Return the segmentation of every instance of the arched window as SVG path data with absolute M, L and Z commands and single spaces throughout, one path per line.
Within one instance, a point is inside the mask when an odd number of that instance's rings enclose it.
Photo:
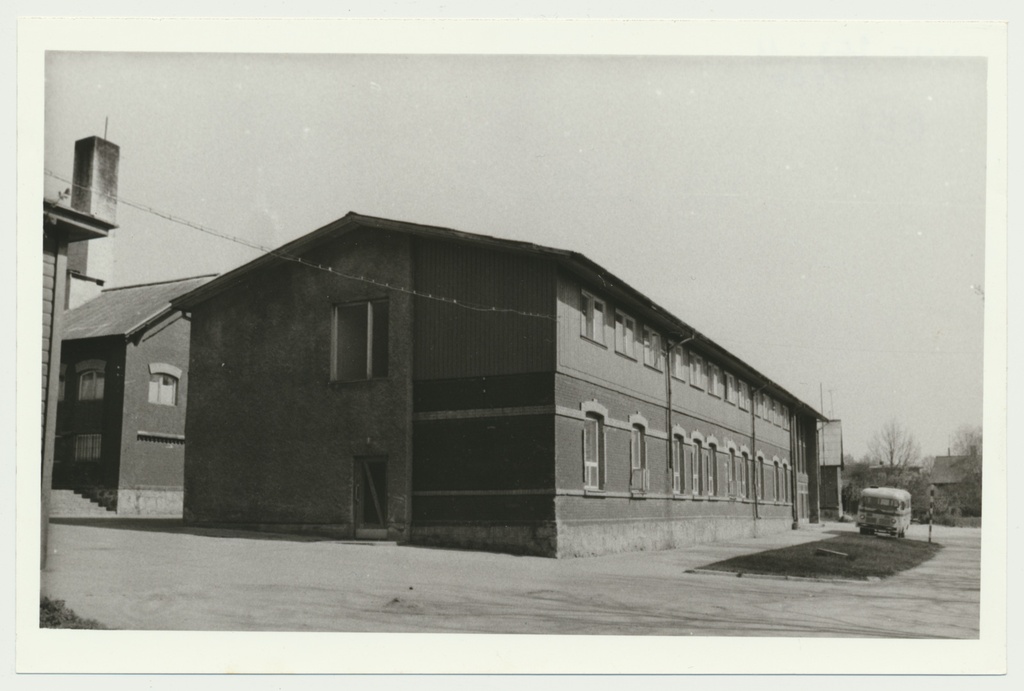
M 105 362 L 97 360 L 89 360 L 78 364 L 76 368 L 78 375 L 78 401 L 102 400 L 104 396 L 105 372 Z
M 633 424 L 631 430 L 630 458 L 631 462 L 631 490 L 646 491 L 649 486 L 649 481 L 647 469 L 646 440 L 645 429 L 641 424 Z
M 596 413 L 588 412 L 584 421 L 583 436 L 584 484 L 585 488 L 602 490 L 605 486 L 605 446 L 604 417 Z
M 175 406 L 177 402 L 178 385 L 182 372 L 180 368 L 164 363 L 151 363 L 149 367 L 150 375 L 148 401 L 154 404 Z
M 693 477 L 693 487 L 697 495 L 704 495 L 706 492 L 706 452 L 703 448 L 702 442 L 698 439 L 693 439 L 693 466 L 694 470 Z
M 747 499 L 751 499 L 750 488 L 750 460 L 747 452 L 743 451 L 741 454 L 741 476 L 740 480 L 741 488 L 740 492 L 741 496 Z
M 673 435 L 672 460 L 672 489 L 673 493 L 678 494 L 684 492 L 683 481 L 684 450 L 686 446 L 684 437 L 679 434 Z
M 729 477 L 729 494 L 734 497 L 739 494 L 738 483 L 739 474 L 738 474 L 736 466 L 736 452 L 734 447 L 730 447 L 729 450 L 728 469 Z
M 757 496 L 759 500 L 763 500 L 765 491 L 765 464 L 763 456 L 758 455 L 756 465 L 758 475 L 757 480 Z
M 781 489 L 780 466 L 778 460 L 774 461 L 773 480 L 773 501 L 781 501 Z
M 710 469 L 709 488 L 709 494 L 712 496 L 720 496 L 721 494 L 717 445 L 713 443 L 709 443 L 707 452 L 708 456 Z

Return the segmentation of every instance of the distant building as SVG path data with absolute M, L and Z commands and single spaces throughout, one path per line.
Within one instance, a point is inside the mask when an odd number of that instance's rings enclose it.
M 972 493 L 963 491 L 972 471 L 972 464 L 978 465 L 977 449 L 972 447 L 970 455 L 951 455 L 935 457 L 930 477 L 931 485 L 935 488 L 936 496 L 944 498 L 952 511 L 956 513 L 965 513 L 969 515 L 980 514 L 980 496 L 976 497 Z
M 98 297 L 67 313 L 61 363 L 54 472 L 54 515 L 90 515 L 106 511 L 120 515 L 181 515 L 190 328 L 188 322 L 170 308 L 170 300 L 207 282 L 208 276 L 104 290 Z
M 820 475 L 820 508 L 822 518 L 829 520 L 837 520 L 843 516 L 844 509 L 842 499 L 842 483 L 843 457 L 842 426 L 840 420 L 832 420 L 824 423 L 818 437 L 821 447 L 819 451 Z
M 563 557 L 681 546 L 790 528 L 798 521 L 818 521 L 818 421 L 824 419 L 814 409 L 580 253 L 352 213 L 171 301 L 192 320 L 190 391 L 185 454 L 184 517 L 187 523 L 321 531 L 348 537 L 397 540 Z
M 56 198 L 43 200 L 43 259 L 42 408 L 41 412 L 42 482 L 41 510 L 42 528 L 42 561 L 45 566 L 47 530 L 50 504 L 50 486 L 53 462 L 57 399 L 59 381 L 57 375 L 61 358 L 64 308 L 68 298 L 68 248 L 85 241 L 105 238 L 116 225 L 116 206 L 119 154 L 118 146 L 96 136 L 76 141 L 72 189 Z

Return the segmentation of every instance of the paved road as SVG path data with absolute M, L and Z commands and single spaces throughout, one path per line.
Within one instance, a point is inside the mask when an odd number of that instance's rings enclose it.
M 933 638 L 977 638 L 979 634 L 980 530 L 936 527 L 934 537 L 945 548 L 923 565 L 884 581 L 860 583 L 773 580 L 685 573 L 723 558 L 827 537 L 833 531 L 852 529 L 847 523 L 812 526 L 775 535 L 669 551 L 562 560 L 408 546 L 356 544 L 327 540 L 184 528 L 169 521 L 109 520 L 55 522 L 50 536 L 53 553 L 43 579 L 43 593 L 65 600 L 77 613 L 120 629 L 245 631 L 487 632 L 504 633 Z M 925 540 L 927 527 L 914 525 L 908 538 Z

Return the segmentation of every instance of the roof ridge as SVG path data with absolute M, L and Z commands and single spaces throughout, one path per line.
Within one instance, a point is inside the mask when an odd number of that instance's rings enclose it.
M 100 292 L 105 293 L 114 291 L 168 284 L 187 281 L 202 278 L 211 278 L 216 277 L 220 274 L 212 273 L 174 279 L 170 279 L 159 281 L 122 286 L 117 286 L 105 289 Z

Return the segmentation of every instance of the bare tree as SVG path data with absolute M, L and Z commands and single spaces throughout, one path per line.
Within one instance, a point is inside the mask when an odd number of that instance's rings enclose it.
M 903 468 L 913 464 L 920 459 L 920 447 L 914 436 L 901 425 L 894 417 L 884 424 L 868 444 L 869 456 L 873 464 L 882 465 L 898 468 Z
M 964 425 L 960 425 L 954 434 L 951 449 L 951 454 L 957 456 L 970 456 L 975 455 L 979 457 L 983 456 L 983 450 L 982 446 L 983 440 L 982 430 L 981 426 Z

